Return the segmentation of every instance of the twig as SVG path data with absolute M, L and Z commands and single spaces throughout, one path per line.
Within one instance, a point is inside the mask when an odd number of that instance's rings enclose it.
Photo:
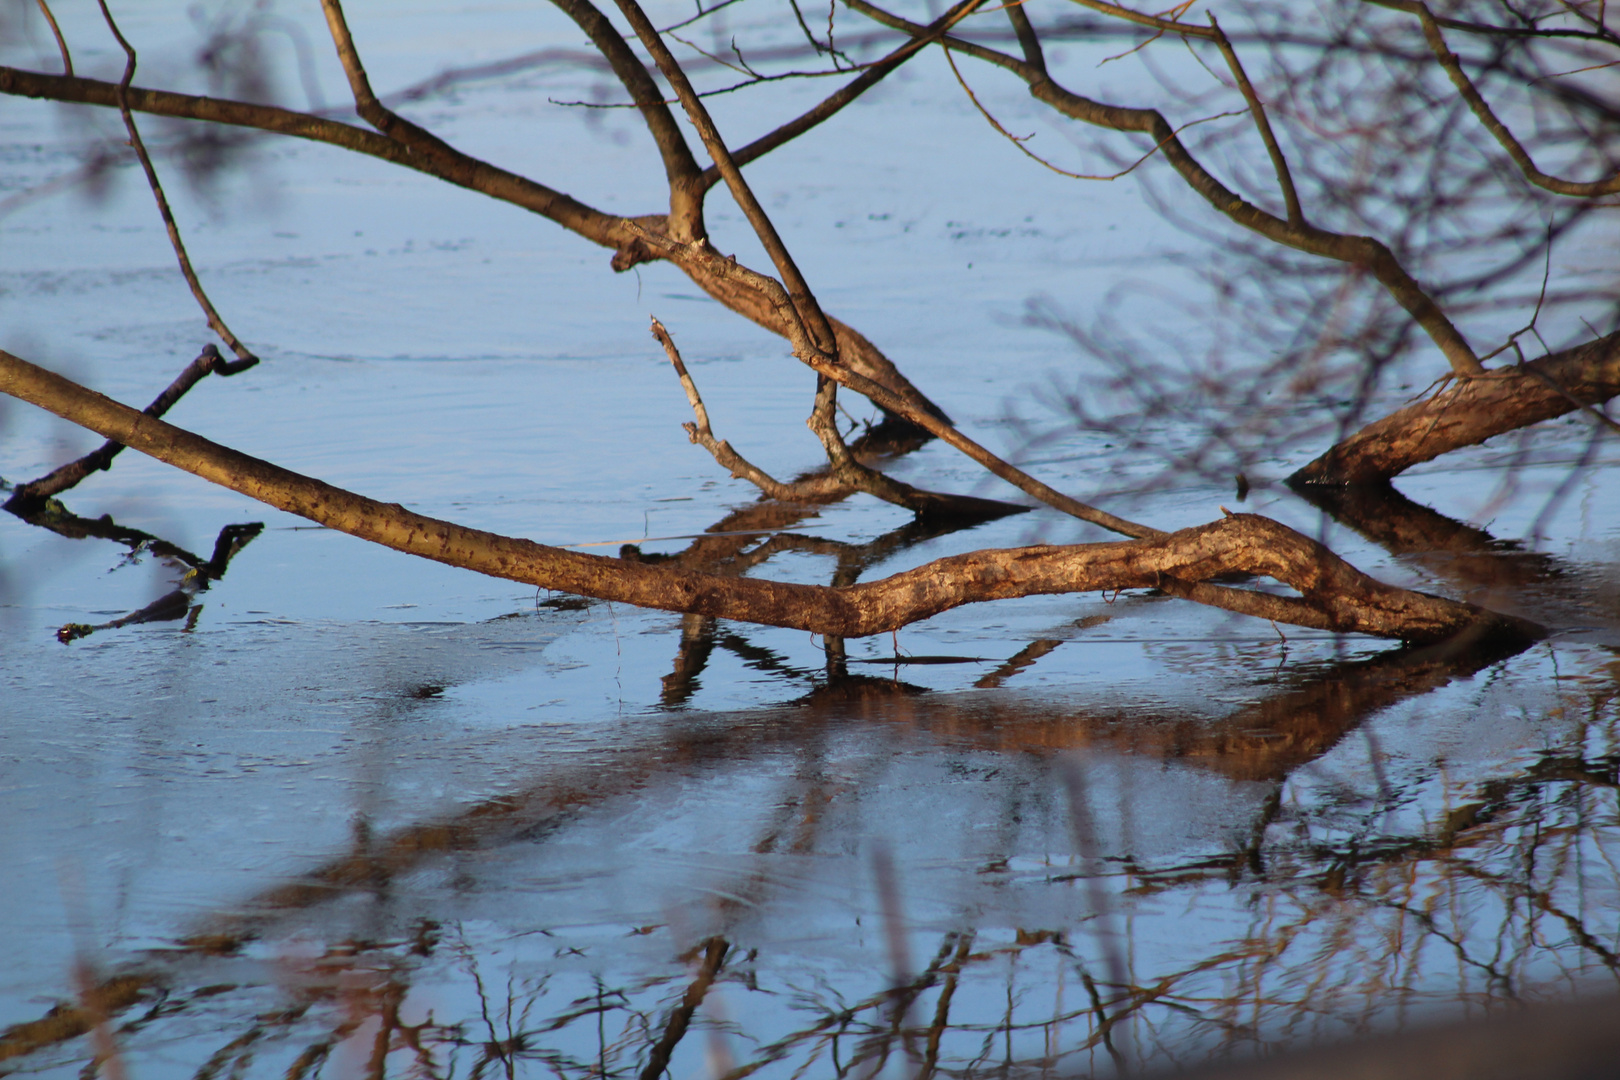
M 1151 15 L 1101 0 L 1074 0 L 1080 5 L 1110 16 L 1160 31 L 1196 37 L 1213 38 L 1215 33 L 1202 27 L 1182 23 L 1174 18 L 1166 19 L 1156 15 Z M 1191 2 L 1180 4 L 1166 13 L 1178 15 L 1191 6 Z
M 651 332 L 663 347 L 677 374 L 697 420 L 683 424 L 690 440 L 708 451 L 722 467 L 728 470 L 732 476 L 747 480 L 772 499 L 789 500 L 804 497 L 804 493 L 775 479 L 746 460 L 725 441 L 715 439 L 705 405 L 697 388 L 686 368 L 676 345 L 663 324 L 655 316 L 651 321 Z
M 74 71 L 71 56 L 66 41 L 46 0 L 37 0 L 38 6 L 47 21 L 56 40 L 63 63 L 65 76 L 73 77 Z
M 723 0 L 707 9 L 700 9 L 696 14 L 662 28 L 658 32 L 665 33 L 679 29 L 698 21 L 719 10 L 740 2 L 742 0 Z
M 31 482 L 18 486 L 4 504 L 4 509 L 11 510 L 32 506 L 75 486 L 94 471 L 107 470 L 124 445 L 110 440 L 99 448 Z M 225 362 L 215 346 L 209 343 L 143 412 L 148 416 L 161 417 L 193 386 L 211 372 L 219 370 Z
M 1213 12 L 1208 12 L 1208 18 L 1215 35 L 1215 41 L 1252 113 L 1255 125 L 1271 159 L 1276 177 L 1284 199 L 1288 221 L 1297 228 L 1306 224 L 1299 197 L 1285 157 L 1278 143 L 1263 104 L 1251 83 L 1234 48 L 1220 27 Z
M 1570 181 L 1545 173 L 1537 167 L 1527 151 L 1495 113 L 1463 70 L 1458 56 L 1450 51 L 1435 17 L 1425 3 L 1417 2 L 1411 9 L 1420 21 L 1426 41 L 1432 53 L 1478 120 L 1491 134 L 1532 184 L 1558 194 L 1579 197 L 1596 197 L 1620 192 L 1620 172 L 1601 181 L 1586 182 Z
M 1020 137 L 1012 134 L 983 106 L 954 63 L 949 45 L 944 45 L 944 50 L 948 63 L 959 84 L 984 118 L 1028 157 L 1054 172 L 1073 179 L 1098 181 L 1112 181 L 1128 175 L 1159 151 L 1165 144 L 1188 128 L 1218 119 L 1241 115 L 1240 111 L 1230 111 L 1192 121 L 1173 131 L 1128 167 L 1111 175 L 1080 174 L 1063 169 L 1029 150 L 1024 143 L 1034 135 Z
M 867 66 L 862 74 L 809 110 L 748 144 L 732 151 L 732 159 L 739 165 L 745 165 L 812 129 L 834 115 L 930 44 L 945 37 L 949 30 L 980 7 L 986 0 L 960 0 L 938 19 L 891 53 Z M 704 186 L 711 186 L 722 178 L 717 166 L 712 166 L 703 173 Z
M 809 425 L 821 438 L 829 459 L 829 472 L 792 484 L 782 483 L 743 458 L 728 442 L 714 438 L 704 402 L 666 328 L 654 317 L 651 330 L 675 368 L 697 420 L 683 424 L 690 441 L 704 448 L 733 476 L 754 484 L 768 498 L 786 502 L 804 501 L 825 502 L 858 490 L 935 519 L 985 520 L 1021 512 L 1027 508 L 991 500 L 926 491 L 897 481 L 859 463 L 834 428 L 830 437 L 826 431 L 827 420 L 824 402 L 832 400 L 829 389 L 837 384 L 818 376 L 817 404 Z
M 137 66 L 137 54 L 120 30 L 105 0 L 97 0 L 105 21 L 126 55 L 126 66 L 116 92 L 117 104 L 128 134 L 131 147 L 135 150 L 147 178 L 181 269 L 195 299 L 204 312 L 209 326 L 231 349 L 238 359 L 234 362 L 218 364 L 213 370 L 224 376 L 237 374 L 257 364 L 259 360 L 236 336 L 225 323 L 206 294 L 192 265 L 157 174 L 140 135 L 128 102 L 128 91 Z

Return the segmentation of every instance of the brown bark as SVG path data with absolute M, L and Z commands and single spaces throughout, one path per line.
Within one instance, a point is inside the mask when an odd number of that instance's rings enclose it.
M 45 500 L 72 488 L 93 472 L 107 470 L 124 447 L 117 442 L 109 441 L 95 450 L 35 480 L 18 486 L 1 507 L 22 516 L 42 506 Z M 219 370 L 227 364 L 214 345 L 209 344 L 199 354 L 144 411 L 150 416 L 161 417 L 195 384 L 212 372 Z
M 1443 640 L 1463 631 L 1534 638 L 1542 628 L 1462 603 L 1385 585 L 1360 572 L 1314 541 L 1262 516 L 1242 515 L 1146 540 L 982 551 L 946 558 L 870 583 L 835 588 L 713 575 L 583 554 L 454 525 L 363 497 L 224 447 L 136 411 L 1 351 L 0 389 L 169 464 L 293 514 L 390 548 L 509 580 L 661 610 L 709 615 L 842 637 L 857 637 L 890 631 L 964 604 L 1031 595 L 1157 587 L 1194 591 L 1198 600 L 1297 625 L 1414 641 Z M 1269 576 L 1296 588 L 1301 597 L 1278 596 L 1203 584 L 1231 572 Z
M 683 268 L 696 280 L 700 275 L 726 287 L 747 289 L 776 315 L 772 326 L 788 336 L 795 356 L 822 376 L 863 395 L 891 415 L 897 415 L 957 449 L 995 475 L 1051 507 L 1119 534 L 1136 538 L 1164 536 L 1160 530 L 1122 518 L 1072 498 L 1010 464 L 935 415 L 861 373 L 855 365 L 824 353 L 809 337 L 794 312 L 794 302 L 779 282 L 717 253 L 705 243 L 682 244 L 664 236 L 640 230 L 641 242 Z
M 1378 483 L 1440 455 L 1620 395 L 1620 335 L 1620 331 L 1589 343 L 1510 368 L 1495 370 L 1485 377 L 1455 381 L 1437 393 L 1368 425 L 1289 477 L 1290 485 Z
M 694 411 L 695 422 L 683 424 L 690 441 L 708 451 L 732 476 L 753 483 L 766 497 L 780 501 L 821 500 L 836 498 L 859 491 L 914 511 L 919 517 L 967 522 L 984 521 L 1027 511 L 1029 507 L 973 497 L 926 491 L 888 477 L 858 461 L 830 421 L 813 415 L 811 425 L 829 446 L 829 471 L 795 484 L 784 484 L 748 461 L 726 441 L 714 437 L 705 404 L 670 334 L 658 319 L 652 319 L 652 333 L 666 351 Z
M 1436 60 L 1445 71 L 1460 95 L 1483 126 L 1487 129 L 1530 182 L 1546 190 L 1571 197 L 1592 198 L 1620 192 L 1620 173 L 1595 181 L 1573 181 L 1546 173 L 1538 168 L 1530 154 L 1493 110 L 1463 70 L 1460 59 L 1447 45 L 1439 24 L 1425 3 L 1416 2 L 1408 9 L 1418 16 L 1427 43 Z

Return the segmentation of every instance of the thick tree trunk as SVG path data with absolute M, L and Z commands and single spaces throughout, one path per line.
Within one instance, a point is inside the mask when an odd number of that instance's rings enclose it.
M 1436 393 L 1365 427 L 1289 477 L 1290 485 L 1378 483 L 1443 454 L 1620 395 L 1620 333 L 1612 333 L 1601 339 L 1518 366 L 1495 370 L 1482 377 L 1457 380 Z
M 1144 540 L 982 551 L 941 559 L 878 581 L 844 587 L 826 587 L 697 573 L 663 565 L 593 556 L 462 527 L 351 493 L 245 455 L 137 411 L 0 351 L 0 389 L 148 455 L 280 509 L 390 548 L 509 580 L 650 608 L 721 617 L 842 637 L 859 637 L 890 631 L 964 604 L 1031 595 L 1157 587 L 1204 602 L 1273 620 L 1341 632 L 1358 632 L 1416 642 L 1442 640 L 1464 631 L 1534 638 L 1542 628 L 1462 603 L 1385 585 L 1357 570 L 1314 541 L 1262 516 L 1234 515 L 1214 523 Z M 1298 598 L 1215 586 L 1208 579 L 1233 572 L 1273 577 L 1299 590 Z

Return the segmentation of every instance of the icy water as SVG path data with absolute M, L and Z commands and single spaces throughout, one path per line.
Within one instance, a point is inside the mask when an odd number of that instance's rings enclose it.
M 1380 577 L 1529 614 L 1556 630 L 1517 655 L 1427 652 L 1252 623 L 1153 594 L 1045 598 L 955 610 L 886 639 L 850 642 L 849 678 L 830 678 L 819 638 L 559 597 L 411 559 L 314 527 L 130 453 L 65 496 L 56 533 L 0 514 L 0 1073 L 79 1076 L 109 1049 L 129 1077 L 378 1075 L 671 1076 L 1101 1075 L 1228 1059 L 1614 990 L 1620 941 L 1616 567 L 1620 559 L 1620 459 L 1574 419 L 1416 471 L 1400 483 L 1413 505 L 1376 507 L 1364 523 L 1405 514 L 1452 541 L 1393 553 L 1273 483 L 1320 446 L 1278 447 L 1242 505 L 1318 535 Z M 181 426 L 329 482 L 463 524 L 604 553 L 690 554 L 699 533 L 759 574 L 803 581 L 879 576 L 971 548 L 1102 537 L 1044 509 L 944 535 L 864 496 L 761 522 L 752 493 L 684 439 L 688 405 L 645 326 L 656 314 L 678 338 L 722 438 L 781 477 L 815 466 L 820 451 L 803 425 L 812 383 L 778 341 L 721 309 L 665 265 L 615 277 L 604 252 L 507 206 L 332 149 L 260 139 L 208 187 L 189 187 L 160 155 L 192 253 L 218 306 L 265 362 L 239 378 L 205 380 L 168 417 Z M 826 307 L 873 339 L 968 431 L 1061 488 L 1166 529 L 1206 521 L 1236 502 L 1231 485 L 1194 479 L 1121 495 L 1104 436 L 1068 429 L 1030 449 L 1012 416 L 1037 414 L 1040 388 L 1092 374 L 1067 341 L 1023 321 L 1032 298 L 1156 319 L 1187 317 L 1164 251 L 1199 252 L 1122 184 L 1080 187 L 1028 164 L 983 124 L 937 58 L 908 68 L 814 137 L 749 169 Z M 148 401 L 208 339 L 134 169 L 117 168 L 102 195 L 24 194 L 77 168 L 86 146 L 120 140 L 116 115 L 0 100 L 0 346 L 130 403 Z M 612 210 L 656 211 L 660 176 L 631 114 L 550 105 L 610 94 L 596 70 L 547 61 L 446 83 L 411 113 L 462 147 Z M 581 48 L 554 12 L 496 3 L 448 19 L 420 4 L 348 6 L 378 88 L 410 87 L 454 68 Z M 283 100 L 300 107 L 343 100 L 315 11 L 286 9 L 267 37 Z M 21 483 L 97 445 L 89 435 L 14 402 L 0 405 L 0 477 Z M 199 32 L 183 13 L 149 2 L 123 16 L 153 83 L 203 88 L 184 68 Z M 186 565 L 156 540 L 208 560 L 223 527 L 262 523 L 208 590 L 170 600 L 173 619 L 110 625 L 183 586 Z M 934 444 L 893 463 L 898 476 L 933 489 L 1012 497 Z M 715 99 L 720 120 L 748 138 L 824 87 Z M 89 8 L 61 12 L 81 73 L 111 76 L 122 62 Z M 48 31 L 12 6 L 2 61 L 55 71 Z M 709 217 L 721 247 L 765 263 L 718 192 Z M 147 123 L 160 147 L 179 129 Z M 62 645 L 65 626 L 101 627 Z

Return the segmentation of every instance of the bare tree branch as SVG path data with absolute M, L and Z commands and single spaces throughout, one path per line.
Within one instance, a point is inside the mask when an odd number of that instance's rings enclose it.
M 1251 111 L 1255 124 L 1269 155 L 1285 204 L 1289 224 L 1297 228 L 1307 224 L 1288 164 L 1276 138 L 1264 106 L 1249 79 L 1235 50 L 1217 22 L 1214 13 L 1210 12 L 1208 16 L 1214 35 L 1214 39 Z
M 409 167 L 537 213 L 606 248 L 621 248 L 635 238 L 624 218 L 598 211 L 546 186 L 445 147 L 448 152 L 430 156 L 393 139 L 356 126 L 282 108 L 130 86 L 124 96 L 133 111 L 256 129 L 333 145 Z M 50 75 L 0 66 L 0 93 L 118 108 L 118 84 L 83 78 Z
M 803 320 L 816 347 L 836 359 L 838 344 L 830 324 L 762 205 L 758 201 L 733 158 L 705 106 L 655 28 L 635 0 L 614 0 L 676 93 L 734 199 L 743 211 L 777 269 L 792 301 L 790 309 L 782 313 L 794 320 Z M 337 0 L 323 0 L 333 5 Z
M 112 461 L 124 447 L 120 443 L 109 441 L 90 453 L 59 467 L 42 477 L 16 487 L 1 508 L 18 512 L 72 488 L 93 472 L 110 468 Z M 160 418 L 192 387 L 210 373 L 219 369 L 225 362 L 215 346 L 209 343 L 143 412 L 147 415 Z
M 1202 583 L 1226 573 L 1270 576 L 1298 590 L 1298 598 L 1223 588 L 1223 606 L 1291 624 L 1419 642 L 1441 640 L 1465 632 L 1533 638 L 1544 631 L 1531 623 L 1458 602 L 1390 586 L 1370 578 L 1316 542 L 1262 516 L 1242 515 L 1146 540 L 982 551 L 937 560 L 878 581 L 837 588 L 718 576 L 588 555 L 454 525 L 345 491 L 224 447 L 151 417 L 0 351 L 0 390 L 181 469 L 293 514 L 393 549 L 504 579 L 657 609 L 722 617 L 843 637 L 859 637 L 890 631 L 964 604 L 1022 596 Z
M 811 109 L 763 136 L 732 152 L 732 158 L 739 167 L 755 160 L 808 131 L 831 117 L 931 43 L 943 38 L 951 28 L 979 8 L 987 0 L 961 0 L 927 27 L 921 36 L 912 38 L 899 48 L 868 67 L 859 76 Z M 721 178 L 718 166 L 712 166 L 702 174 L 705 186 L 711 186 Z
M 1457 375 L 1476 376 L 1485 373 L 1471 346 L 1420 284 L 1408 274 L 1388 247 L 1373 237 L 1336 233 L 1305 223 L 1295 225 L 1247 202 L 1208 172 L 1177 138 L 1174 128 L 1157 109 L 1128 108 L 1098 102 L 1069 91 L 1052 80 L 1045 69 L 983 47 L 949 37 L 947 46 L 999 65 L 1027 81 L 1032 96 L 1072 119 L 1123 132 L 1140 132 L 1150 136 L 1182 178 L 1200 196 L 1235 223 L 1269 239 L 1309 253 L 1360 266 L 1372 273 L 1433 340 Z M 847 0 L 848 5 L 881 23 L 917 36 L 924 28 L 863 0 Z
M 1582 182 L 1563 179 L 1543 172 L 1535 164 L 1529 153 L 1494 112 L 1462 68 L 1459 57 L 1449 49 L 1437 21 L 1425 3 L 1415 1 L 1412 6 L 1421 24 L 1425 38 L 1435 58 L 1478 119 L 1504 149 L 1530 182 L 1544 189 L 1558 194 L 1577 197 L 1596 197 L 1620 192 L 1620 172 L 1600 181 Z
M 706 235 L 703 222 L 703 195 L 709 185 L 663 95 L 641 61 L 600 10 L 587 0 L 553 0 L 557 7 L 577 23 L 607 60 L 636 105 L 661 154 L 670 191 L 670 227 L 672 234 L 683 240 L 695 240 Z
M 1620 331 L 1592 342 L 1513 367 L 1491 372 L 1489 377 L 1460 381 L 1361 429 L 1289 477 L 1290 484 L 1351 484 L 1383 481 L 1412 466 L 1527 425 L 1566 414 L 1590 403 L 1601 403 L 1620 394 L 1620 335 Z
M 258 359 L 232 332 L 219 314 L 204 290 L 190 260 L 160 181 L 140 134 L 128 103 L 128 90 L 136 69 L 138 55 L 119 28 L 105 0 L 97 0 L 105 21 L 126 55 L 125 70 L 116 90 L 118 107 L 129 137 L 129 143 L 138 156 L 183 275 L 196 301 L 203 311 L 210 327 L 231 349 L 238 359 L 235 363 L 215 365 L 214 369 L 224 377 L 236 374 L 258 364 Z
M 57 22 L 46 0 L 37 0 L 38 6 L 48 23 L 55 39 L 63 62 L 64 74 L 70 77 L 74 74 L 71 56 L 68 46 Z

